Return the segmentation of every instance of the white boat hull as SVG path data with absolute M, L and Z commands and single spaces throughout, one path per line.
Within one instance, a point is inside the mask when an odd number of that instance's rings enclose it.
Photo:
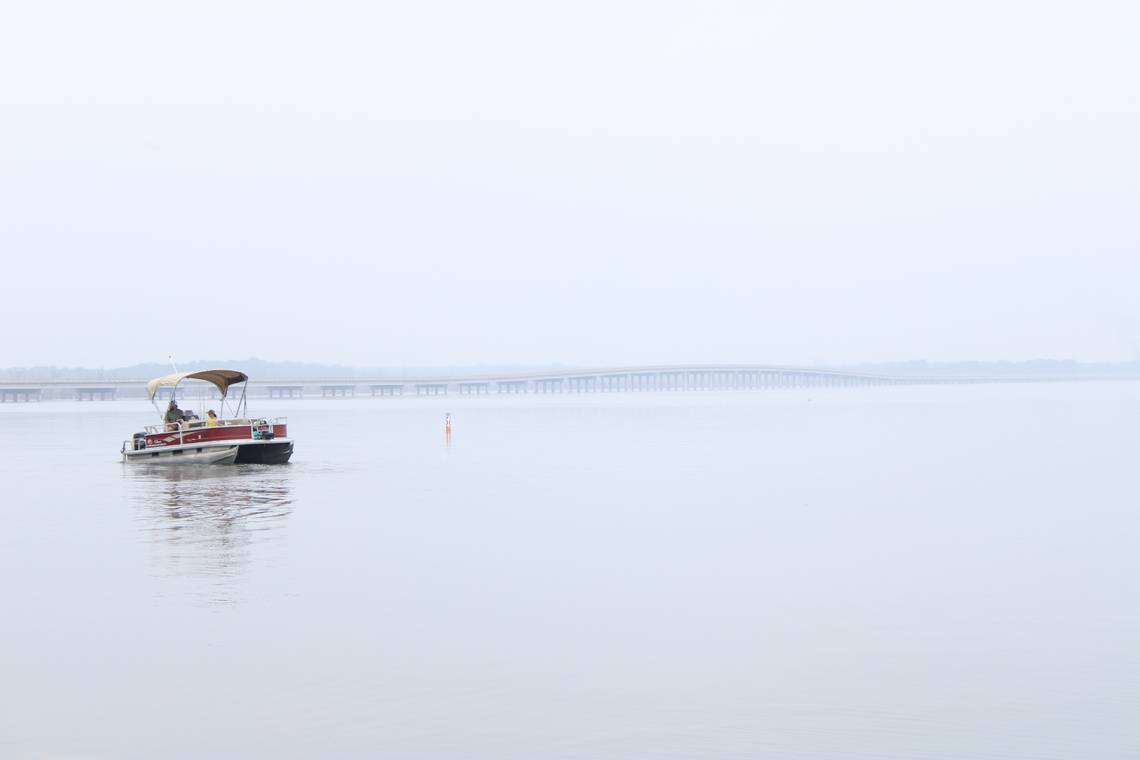
M 231 444 L 215 445 L 190 444 L 181 446 L 168 446 L 123 452 L 123 462 L 170 465 L 233 464 L 238 455 L 240 446 Z

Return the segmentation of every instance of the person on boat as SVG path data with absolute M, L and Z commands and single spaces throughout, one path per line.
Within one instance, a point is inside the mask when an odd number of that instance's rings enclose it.
M 207 427 L 214 427 L 219 425 L 219 420 L 214 410 L 207 410 Z
M 183 419 L 183 412 L 177 405 L 176 400 L 172 398 L 169 403 L 168 408 L 164 416 L 164 420 L 167 424 L 167 430 L 171 430 L 176 429 L 178 425 Z

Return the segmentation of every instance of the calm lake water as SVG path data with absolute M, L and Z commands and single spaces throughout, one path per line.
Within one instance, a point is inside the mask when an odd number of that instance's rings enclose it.
M 21 404 L 0 406 L 0 758 L 99 760 L 235 758 L 606 758 L 939 758 L 1139 758 L 1140 743 L 1140 383 L 1063 384 L 466 399 L 252 401 L 253 412 L 287 414 L 298 447 L 291 465 L 169 469 L 119 464 L 119 442 L 154 416 L 146 401 Z M 444 442 L 443 413 L 454 414 L 454 439 Z

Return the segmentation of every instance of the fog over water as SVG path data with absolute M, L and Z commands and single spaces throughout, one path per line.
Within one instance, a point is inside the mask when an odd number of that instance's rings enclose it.
M 1126 758 L 1140 756 L 1140 680 L 1136 482 L 1138 383 L 1054 384 L 452 399 L 276 401 L 299 444 L 292 464 L 277 467 L 157 468 L 116 463 L 118 441 L 152 416 L 145 401 L 0 405 L 0 456 L 6 464 L 0 523 L 0 673 L 0 757 L 100 760 L 353 757 L 450 758 L 938 758 Z M 450 446 L 442 433 L 445 411 L 456 421 Z
M 130 2 L 7 3 L 0 7 L 0 366 L 47 364 L 112 367 L 176 357 L 243 356 L 381 366 L 499 363 L 592 365 L 721 361 L 832 363 L 910 359 L 1136 358 L 1140 229 L 1135 222 L 1136 180 L 1140 173 L 1138 4 L 1097 0 L 1085 3 L 961 2 L 943 6 L 896 2 L 321 3 L 205 2 L 183 7 Z
M 1140 758 L 1140 480 L 1140 227 L 1136 218 L 1140 152 L 1140 4 L 1133 2 L 620 2 L 138 2 L 0 2 L 0 386 L 0 466 L 0 760 L 360 759 L 1051 760 Z M 251 415 L 287 415 L 296 449 L 290 464 L 168 467 L 120 463 L 120 444 L 159 417 L 144 399 L 83 403 L 63 399 L 210 358 L 249 357 Z M 363 398 L 368 384 L 527 370 L 729 364 L 829 367 L 899 378 L 1079 380 L 1083 382 L 462 396 Z M 362 398 L 317 400 L 318 384 L 359 385 Z M 269 400 L 269 385 L 302 385 L 310 398 Z M 202 416 L 208 402 L 185 387 L 178 399 Z M 247 422 L 193 434 L 261 433 Z

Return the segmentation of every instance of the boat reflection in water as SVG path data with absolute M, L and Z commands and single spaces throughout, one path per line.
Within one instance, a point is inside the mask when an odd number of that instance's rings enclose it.
M 132 483 L 129 492 L 136 511 L 142 539 L 155 549 L 155 572 L 160 577 L 190 583 L 190 593 L 202 595 L 211 602 L 232 602 L 242 597 L 241 585 L 254 558 L 272 550 L 282 537 L 293 507 L 289 469 L 260 465 L 235 465 L 230 467 L 124 468 L 124 476 Z

